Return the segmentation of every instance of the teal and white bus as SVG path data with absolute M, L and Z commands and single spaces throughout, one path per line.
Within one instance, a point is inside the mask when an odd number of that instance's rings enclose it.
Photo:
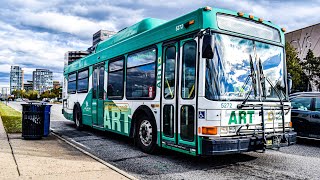
M 77 128 L 81 129 L 84 125 L 104 131 L 109 131 L 133 138 L 142 151 L 150 153 L 157 147 L 165 148 L 193 155 L 213 155 L 261 150 L 294 144 L 296 140 L 296 134 L 292 131 L 290 119 L 291 111 L 288 96 L 288 83 L 286 67 L 284 45 L 284 30 L 270 22 L 244 13 L 214 8 L 207 6 L 170 21 L 148 18 L 122 30 L 110 38 L 97 44 L 93 53 L 64 67 L 63 108 L 63 113 L 66 118 L 75 122 Z

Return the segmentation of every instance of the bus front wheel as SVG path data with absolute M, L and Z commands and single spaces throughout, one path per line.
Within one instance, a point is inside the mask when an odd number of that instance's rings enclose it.
M 142 116 L 138 121 L 137 132 L 136 136 L 138 145 L 143 152 L 149 153 L 153 153 L 156 147 L 156 142 L 157 136 L 156 131 L 157 133 L 155 122 L 151 120 L 146 116 Z

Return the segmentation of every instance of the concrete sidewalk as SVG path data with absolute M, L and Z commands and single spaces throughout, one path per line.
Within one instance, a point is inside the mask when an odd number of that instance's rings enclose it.
M 23 140 L 20 134 L 9 134 L 9 142 L 4 128 L 0 117 L 0 179 L 127 179 L 126 177 L 113 170 L 79 151 L 71 146 L 53 136 L 46 137 L 41 140 Z

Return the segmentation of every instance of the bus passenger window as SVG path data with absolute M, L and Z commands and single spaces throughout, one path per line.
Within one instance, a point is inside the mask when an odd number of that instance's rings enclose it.
M 155 96 L 155 87 L 156 81 L 155 77 L 156 71 L 155 65 L 156 66 L 155 60 L 156 62 L 156 51 L 153 47 L 153 49 L 150 49 L 139 52 L 128 56 L 127 65 L 127 72 L 126 77 L 127 81 L 126 92 L 126 97 L 129 99 L 153 99 Z
M 118 61 L 109 62 L 108 78 L 107 93 L 108 99 L 122 99 L 123 95 L 123 80 L 124 82 L 123 75 L 123 64 L 124 60 L 116 60 Z
M 68 93 L 76 93 L 76 82 L 77 78 L 76 77 L 76 73 L 72 73 L 74 74 L 70 74 L 68 77 Z
M 183 46 L 182 68 L 182 72 L 181 77 L 182 75 L 181 82 L 181 97 L 184 99 L 193 99 L 195 96 L 195 84 L 196 58 L 196 47 L 197 45 L 195 41 L 187 41 Z
M 83 93 L 88 92 L 88 69 L 86 69 L 86 70 L 78 72 L 77 85 L 77 91 L 78 93 L 81 92 Z

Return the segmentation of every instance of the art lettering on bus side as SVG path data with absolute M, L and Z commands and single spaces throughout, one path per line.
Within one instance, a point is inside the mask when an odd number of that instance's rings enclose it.
M 107 129 L 120 132 L 121 133 L 128 134 L 129 132 L 129 116 L 131 113 L 131 109 L 130 109 L 128 104 L 124 103 L 118 103 L 116 104 L 112 102 L 107 102 L 109 103 L 105 103 L 104 118 L 104 127 Z

